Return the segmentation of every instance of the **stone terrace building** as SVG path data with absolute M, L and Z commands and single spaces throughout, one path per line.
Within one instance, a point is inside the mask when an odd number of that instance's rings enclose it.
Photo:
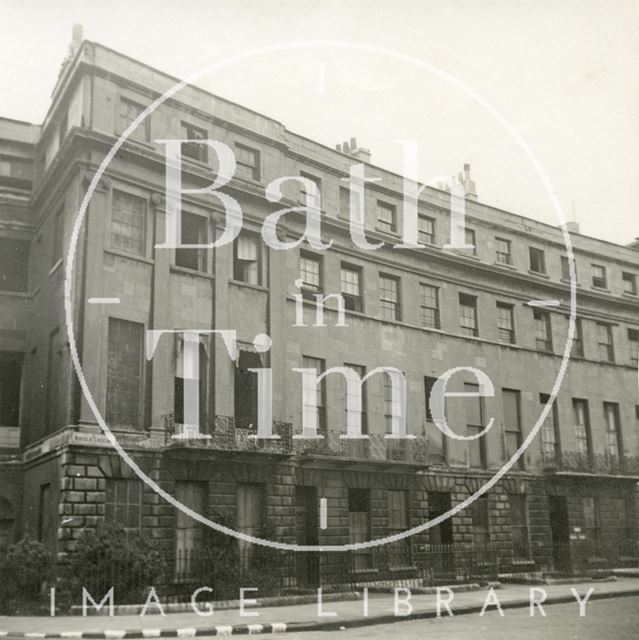
M 381 537 L 418 525 L 460 503 L 498 470 L 533 428 L 557 376 L 568 328 L 569 270 L 562 234 L 557 228 L 467 199 L 467 236 L 476 251 L 448 251 L 450 195 L 440 190 L 428 189 L 419 201 L 421 250 L 395 249 L 401 227 L 402 178 L 370 164 L 366 151 L 347 145 L 334 150 L 290 132 L 278 122 L 189 85 L 141 124 L 109 165 L 92 198 L 79 239 L 73 305 L 79 357 L 98 406 L 126 450 L 148 474 L 175 497 L 209 517 L 251 533 L 290 543 L 337 544 Z M 84 398 L 71 365 L 63 305 L 64 268 L 73 220 L 89 183 L 114 141 L 143 109 L 176 82 L 173 78 L 96 43 L 77 40 L 64 64 L 42 126 L 0 119 L 0 546 L 29 533 L 58 554 L 70 552 L 82 530 L 112 519 L 159 540 L 178 573 L 187 574 L 203 537 L 198 524 L 181 515 L 140 482 L 109 445 Z M 506 570 L 564 569 L 581 553 L 591 564 L 615 551 L 614 563 L 634 560 L 637 534 L 635 486 L 639 478 L 639 412 L 636 387 L 639 344 L 638 246 L 619 246 L 572 232 L 579 286 L 577 333 L 569 367 L 549 419 L 515 468 L 489 493 L 438 527 L 414 536 L 390 557 L 382 550 L 350 554 L 360 580 L 386 579 L 382 566 L 405 568 L 407 577 L 436 545 L 500 548 Z M 171 250 L 154 248 L 164 235 L 164 148 L 155 139 L 218 139 L 236 151 L 237 172 L 225 191 L 241 202 L 246 220 L 238 241 L 214 250 Z M 393 398 L 382 374 L 365 383 L 362 420 L 369 440 L 345 442 L 346 388 L 339 375 L 328 376 L 317 392 L 322 441 L 292 440 L 301 430 L 304 392 L 296 367 L 326 368 L 347 365 L 368 373 L 380 365 L 403 370 L 408 384 L 407 423 L 413 442 L 387 440 Z M 309 176 L 321 189 L 324 234 L 335 241 L 332 250 L 319 255 L 305 243 L 300 250 L 271 251 L 258 235 L 266 214 L 299 203 L 300 191 L 291 183 L 282 204 L 269 204 L 263 190 L 272 179 L 291 175 Z M 240 355 L 232 362 L 220 338 L 201 340 L 200 429 L 211 437 L 198 443 L 171 438 L 182 431 L 182 342 L 163 336 L 151 361 L 144 359 L 145 329 L 236 329 Z M 487 436 L 471 443 L 444 438 L 433 423 L 426 402 L 435 377 L 460 365 L 481 368 L 494 382 L 495 398 L 448 399 L 448 422 L 457 433 L 474 434 L 493 416 L 497 422 Z M 348 234 L 348 199 L 342 181 L 352 163 L 366 162 L 366 175 L 383 179 L 367 186 L 366 221 L 368 239 L 388 243 L 376 252 L 356 250 Z M 183 239 L 209 243 L 225 229 L 223 211 L 214 197 L 184 196 Z M 249 367 L 273 367 L 273 418 L 280 441 L 257 444 L 248 438 L 256 421 L 256 380 Z M 326 303 L 326 328 L 295 327 L 297 279 L 302 278 L 306 324 L 314 323 L 313 293 L 343 293 L 347 327 L 337 328 L 335 300 Z M 205 146 L 184 146 L 184 186 L 201 187 L 211 183 L 215 159 Z M 302 587 L 331 579 L 331 563 L 303 557 L 289 573 L 289 585 Z M 252 340 L 263 332 L 272 337 L 273 349 L 258 354 Z M 292 239 L 302 233 L 299 219 L 284 222 L 284 233 Z M 319 498 L 327 498 L 328 527 L 318 527 Z M 455 377 L 457 391 L 474 391 L 474 378 Z M 559 307 L 531 307 L 529 300 L 558 299 Z M 118 297 L 118 304 L 89 304 L 93 297 Z

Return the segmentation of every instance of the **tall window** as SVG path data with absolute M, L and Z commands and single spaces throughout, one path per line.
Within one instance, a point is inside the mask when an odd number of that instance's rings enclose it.
M 316 422 L 318 431 L 326 431 L 326 383 L 324 378 L 319 384 L 310 386 L 303 388 L 303 411 L 306 416 L 310 411 L 315 411 Z M 325 368 L 325 360 L 308 356 L 303 356 L 302 364 L 303 368 L 307 368 L 314 369 L 318 375 L 324 372 Z M 313 398 L 315 401 L 315 406 L 313 406 Z
M 370 539 L 370 489 L 348 489 L 349 543 L 357 543 L 366 541 Z M 369 569 L 372 565 L 372 557 L 370 549 L 356 550 L 353 557 L 355 570 Z
M 614 351 L 612 330 L 612 326 L 604 323 L 597 323 L 597 338 L 599 353 L 599 359 L 604 362 L 614 362 Z
M 344 300 L 346 310 L 362 312 L 363 308 L 361 281 L 361 269 L 356 267 L 341 263 L 340 275 L 341 293 Z
M 395 205 L 390 204 L 382 201 L 377 201 L 377 223 L 376 228 L 380 231 L 391 233 L 397 233 L 397 211 Z
M 251 430 L 257 430 L 258 410 L 258 382 L 257 373 L 251 369 L 262 368 L 263 364 L 261 355 L 249 348 L 240 348 L 234 375 L 234 401 L 235 425 L 241 428 Z
M 550 411 L 542 426 L 541 432 L 542 448 L 543 457 L 549 461 L 556 461 L 560 453 L 560 447 L 559 428 L 556 403 L 554 403 Z M 550 396 L 546 394 L 539 394 L 540 411 L 548 403 Z
M 121 98 L 119 105 L 119 125 L 118 130 L 123 133 L 141 114 L 145 109 L 145 107 L 127 98 Z M 150 117 L 146 116 L 142 121 L 129 136 L 130 139 L 146 142 L 150 141 Z
M 351 215 L 351 199 L 354 199 L 354 219 L 360 218 L 362 223 L 364 222 L 363 217 L 363 213 L 360 209 L 361 198 L 359 192 L 353 191 L 346 187 L 340 187 L 339 192 L 339 206 L 338 217 L 344 220 L 349 220 Z
M 515 559 L 528 559 L 530 554 L 529 545 L 528 522 L 528 518 L 526 498 L 525 494 L 509 494 L 511 531 L 513 546 L 513 554 Z
M 5 155 L 0 155 L 0 175 L 5 183 L 9 182 L 21 187 L 29 187 L 33 178 L 33 168 L 34 164 L 32 159 Z
M 107 478 L 105 496 L 105 521 L 123 526 L 128 535 L 139 535 L 142 525 L 142 506 L 143 484 L 139 479 Z
M 572 357 L 583 358 L 584 356 L 584 350 L 583 329 L 582 322 L 581 318 L 575 318 L 575 329 L 572 350 Z
M 18 427 L 20 424 L 20 397 L 23 354 L 19 352 L 4 351 L 0 351 L 0 427 Z
M 145 231 L 146 203 L 143 198 L 120 191 L 114 190 L 112 194 L 111 235 L 111 248 L 135 255 L 144 256 L 146 252 L 146 246 Z
M 258 236 L 250 233 L 241 233 L 235 240 L 233 250 L 233 276 L 234 280 L 255 285 L 263 285 L 262 274 L 261 246 Z
M 62 369 L 63 341 L 61 337 L 59 328 L 56 328 L 50 332 L 49 337 L 47 355 L 46 387 L 45 392 L 45 413 L 44 420 L 47 433 L 50 433 L 62 426 L 67 417 L 63 415 L 64 396 L 63 398 L 64 386 L 63 382 L 64 376 Z
M 521 445 L 522 440 L 521 423 L 520 392 L 516 390 L 503 389 L 504 423 L 506 454 L 509 460 Z M 521 456 L 518 461 L 519 466 L 523 467 L 523 456 Z
M 529 267 L 530 271 L 535 273 L 546 274 L 545 255 L 544 250 L 534 247 L 529 247 Z
M 476 394 L 472 397 L 465 398 L 466 416 L 466 428 L 467 436 L 475 436 L 481 432 L 485 427 L 484 420 L 484 406 L 483 397 L 476 395 L 479 391 L 479 385 L 470 383 L 464 383 L 464 392 L 470 394 Z M 473 440 L 468 440 L 469 467 L 482 468 L 486 468 L 486 456 L 485 439 L 483 436 Z
M 483 495 L 473 501 L 470 507 L 470 512 L 472 524 L 472 530 L 475 547 L 486 547 L 490 542 L 489 509 L 488 495 Z
M 339 187 L 339 202 L 338 217 L 345 220 L 348 220 L 350 216 L 350 190 L 346 187 Z
M 600 522 L 599 503 L 597 499 L 593 497 L 584 497 L 582 500 L 584 531 L 587 541 L 593 550 L 598 548 L 600 540 Z
M 447 453 L 446 448 L 446 437 L 435 424 L 431 410 L 430 399 L 433 387 L 438 378 L 432 377 L 424 377 L 425 408 L 426 422 L 425 428 L 428 445 L 428 455 L 430 464 L 442 464 L 446 462 Z
M 29 242 L 10 238 L 0 238 L 0 290 L 14 292 L 23 292 L 27 290 L 28 278 L 29 246 Z
M 575 429 L 575 437 L 577 448 L 577 452 L 583 457 L 589 457 L 591 450 L 591 442 L 589 418 L 588 405 L 586 400 L 577 399 L 573 399 L 573 409 Z
M 552 352 L 552 335 L 550 314 L 546 311 L 538 309 L 533 309 L 533 315 L 535 327 L 535 333 L 536 349 L 539 351 Z
M 137 429 L 141 429 L 143 425 L 143 404 L 142 400 L 143 364 L 143 351 L 144 325 L 134 322 L 109 317 L 108 333 L 107 376 L 106 401 L 106 421 L 112 427 L 121 427 Z
M 367 400 L 367 382 L 361 383 L 361 390 L 360 394 L 361 400 L 361 430 L 364 435 L 369 433 L 368 425 Z M 344 363 L 344 366 L 350 368 L 359 375 L 360 379 L 363 379 L 366 374 L 366 367 L 360 365 L 349 363 Z M 348 417 L 349 395 L 351 392 L 348 385 L 344 382 L 345 394 L 345 403 L 347 415 Z
M 399 287 L 399 279 L 395 277 L 386 275 L 380 274 L 379 279 L 380 299 L 380 303 L 382 319 L 389 320 L 401 320 L 401 315 Z
M 639 329 L 632 328 L 628 328 L 627 333 L 628 340 L 629 346 L 629 359 L 630 363 L 633 367 L 637 368 L 639 364 Z
M 264 484 L 240 483 L 237 486 L 237 525 L 240 532 L 256 537 L 263 536 L 263 529 L 266 518 L 266 488 Z M 250 570 L 253 563 L 256 545 L 244 540 L 239 540 L 240 568 L 246 571 Z
M 476 255 L 477 251 L 476 238 L 476 234 L 475 230 L 469 228 L 465 228 L 464 232 L 465 236 L 465 244 L 472 248 L 469 251 L 471 255 Z
M 51 483 L 45 483 L 40 486 L 40 490 L 38 510 L 38 541 L 48 546 L 52 543 L 53 526 L 51 493 Z
M 478 336 L 477 303 L 477 297 L 462 293 L 461 293 L 459 295 L 460 319 L 460 327 L 463 335 L 472 336 Z
M 592 264 L 592 285 L 594 288 L 607 289 L 607 276 L 606 267 L 602 265 Z
M 434 377 L 425 377 L 424 380 L 425 398 L 426 418 L 427 422 L 434 422 L 433 416 L 431 411 L 430 398 L 432 391 L 434 386 L 438 379 Z
M 615 540 L 619 548 L 621 554 L 632 544 L 634 533 L 634 514 L 635 510 L 632 497 L 631 499 L 619 497 L 617 498 L 612 498 L 612 507 L 611 512 L 617 514 L 617 516 L 613 524 L 615 531 Z
M 249 180 L 256 181 L 260 180 L 260 151 L 240 143 L 235 143 L 236 175 L 237 177 Z
M 190 143 L 182 143 L 182 156 L 204 163 L 208 161 L 208 144 Z M 206 140 L 208 135 L 206 130 L 184 122 L 181 122 L 181 138 L 187 140 Z
M 188 434 L 188 429 L 194 427 L 194 419 L 190 416 L 184 416 L 184 409 L 185 385 L 197 385 L 197 389 L 199 405 L 199 431 L 206 432 L 208 423 L 207 419 L 208 363 L 208 358 L 205 346 L 201 341 L 198 345 L 199 365 L 199 379 L 196 381 L 189 378 L 184 379 L 184 341 L 181 335 L 176 335 L 176 352 L 174 386 L 174 420 L 177 425 L 190 425 L 183 432 L 184 436 Z
M 624 290 L 625 294 L 636 296 L 638 291 L 637 284 L 637 277 L 634 273 L 622 272 L 622 278 Z
M 398 394 L 393 394 L 393 383 L 390 375 L 384 373 L 383 378 L 383 398 L 386 434 L 392 433 L 393 418 L 397 416 L 401 416 L 402 408 Z
M 608 456 L 614 460 L 619 460 L 623 455 L 623 451 L 620 426 L 620 420 L 619 405 L 616 403 L 604 402 L 603 407 L 606 432 L 606 445 Z
M 198 215 L 182 212 L 181 219 L 181 238 L 182 244 L 188 244 L 193 245 L 198 244 L 203 245 L 207 243 L 207 227 L 208 221 L 206 217 Z M 178 266 L 202 272 L 207 272 L 207 249 L 184 248 L 175 250 L 175 264 Z
M 313 194 L 312 192 L 308 193 L 309 196 L 313 196 L 311 200 L 317 209 L 321 209 L 322 195 L 321 197 L 322 189 L 322 180 L 318 177 L 308 173 L 302 171 L 299 176 L 311 181 L 316 187 L 317 193 Z M 302 201 L 305 202 L 307 194 L 306 189 L 302 185 L 301 190 Z
M 496 262 L 500 264 L 504 264 L 508 265 L 512 264 L 512 258 L 511 241 L 506 239 L 500 238 L 496 238 Z
M 500 302 L 496 302 L 497 320 L 497 324 L 499 340 L 504 343 L 511 344 L 515 343 L 514 309 L 513 305 Z
M 300 277 L 302 281 L 302 294 L 314 300 L 313 295 L 322 291 L 322 265 L 321 258 L 308 252 L 303 251 L 300 255 Z
M 388 535 L 400 534 L 409 528 L 409 495 L 407 491 L 403 490 L 388 490 L 387 495 L 388 521 Z M 391 566 L 406 566 L 410 565 L 411 556 L 410 551 L 410 538 L 404 538 L 397 543 L 390 545 L 391 559 Z
M 51 266 L 56 265 L 62 258 L 64 230 L 64 212 L 63 208 L 59 208 L 56 212 L 52 219 L 52 223 L 53 227 L 52 232 Z
M 570 281 L 571 277 L 570 270 L 570 262 L 568 256 L 560 256 L 561 268 L 561 279 L 564 281 Z M 576 263 L 575 265 L 575 271 L 576 269 Z
M 178 580 L 191 578 L 200 561 L 199 554 L 202 548 L 203 536 L 203 525 L 179 509 L 176 511 L 175 546 L 175 576 Z M 205 513 L 205 483 L 199 482 L 177 481 L 176 486 L 176 499 L 184 505 L 197 513 Z
M 435 245 L 435 221 L 433 218 L 422 216 L 418 216 L 418 243 L 426 245 Z
M 434 286 L 424 284 L 420 284 L 420 310 L 422 326 L 430 328 L 440 328 L 439 288 Z

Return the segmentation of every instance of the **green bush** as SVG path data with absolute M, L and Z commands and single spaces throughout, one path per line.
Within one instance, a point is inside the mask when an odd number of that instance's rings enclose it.
M 0 563 L 0 574 L 2 578 L 0 582 L 0 613 L 26 613 L 36 611 L 41 607 L 46 600 L 44 593 L 51 566 L 51 558 L 44 545 L 26 536 L 18 542 L 9 546 L 5 557 Z
M 67 583 L 75 599 L 85 586 L 93 597 L 102 599 L 109 589 L 114 588 L 114 599 L 117 603 L 137 604 L 146 600 L 149 587 L 157 585 L 162 579 L 164 571 L 164 559 L 155 541 L 137 535 L 131 536 L 120 525 L 106 524 L 92 530 L 85 530 L 78 540 L 77 548 L 69 557 L 66 564 Z
M 240 587 L 256 587 L 260 596 L 275 595 L 279 589 L 282 566 L 283 554 L 268 547 L 257 545 L 249 545 L 246 550 L 248 557 L 245 561 L 248 566 L 244 566 L 241 561 L 238 540 L 232 536 L 212 530 L 207 533 L 203 547 L 200 574 L 202 582 L 213 589 L 213 599 L 238 599 Z M 267 539 L 272 539 L 273 532 L 265 526 L 258 536 Z M 225 522 L 223 519 L 219 519 L 231 528 L 235 528 L 232 523 Z

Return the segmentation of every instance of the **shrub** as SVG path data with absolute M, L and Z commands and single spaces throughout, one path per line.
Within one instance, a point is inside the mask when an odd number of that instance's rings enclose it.
M 117 603 L 137 604 L 145 600 L 150 586 L 155 585 L 161 578 L 164 571 L 164 559 L 155 541 L 136 535 L 131 537 L 120 525 L 106 524 L 95 529 L 84 531 L 78 541 L 76 550 L 69 556 L 66 567 L 69 585 L 75 593 L 80 592 L 84 586 L 94 598 L 102 598 L 112 586 Z
M 44 601 L 43 594 L 51 565 L 51 558 L 44 545 L 26 536 L 18 542 L 9 546 L 5 558 L 0 564 L 0 574 L 2 578 L 0 582 L 0 613 L 32 612 L 38 610 Z

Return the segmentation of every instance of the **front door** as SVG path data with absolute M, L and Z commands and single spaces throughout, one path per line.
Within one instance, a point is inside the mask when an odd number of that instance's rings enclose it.
M 549 496 L 549 512 L 550 518 L 553 558 L 553 562 L 555 570 L 562 571 L 570 571 L 571 567 L 570 540 L 567 498 L 564 496 Z
M 434 575 L 444 576 L 454 572 L 455 566 L 453 543 L 453 535 L 452 518 L 448 518 L 439 524 L 429 529 L 429 538 L 431 558 L 429 564 Z M 447 492 L 428 492 L 428 519 L 432 520 L 451 510 L 451 494 Z
M 318 545 L 318 514 L 319 504 L 317 494 L 317 488 L 312 486 L 295 486 L 295 502 L 297 545 Z M 315 588 L 319 586 L 319 568 L 320 554 L 316 552 L 294 552 L 296 567 L 297 585 L 304 588 Z

